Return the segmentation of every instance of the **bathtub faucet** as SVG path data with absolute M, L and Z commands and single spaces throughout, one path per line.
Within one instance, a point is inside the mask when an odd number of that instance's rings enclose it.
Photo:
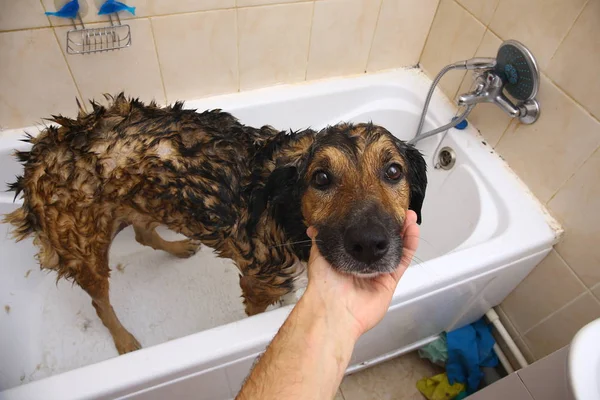
M 474 91 L 459 95 L 457 102 L 458 106 L 468 107 L 481 103 L 493 103 L 497 105 L 512 118 L 519 118 L 522 123 L 526 124 L 530 124 L 536 121 L 539 115 L 539 103 L 534 99 L 528 100 L 516 105 L 511 102 L 503 92 L 505 84 L 502 78 L 493 70 L 486 70 L 476 74 Z
M 539 70 L 534 57 L 524 45 L 514 40 L 508 40 L 502 43 L 495 58 L 474 58 L 447 65 L 440 71 L 434 79 L 427 95 L 415 137 L 408 143 L 413 144 L 428 137 L 447 131 L 465 120 L 476 105 L 482 103 L 492 103 L 497 105 L 513 118 L 518 118 L 523 124 L 532 124 L 538 119 L 540 111 L 539 104 L 535 98 L 538 90 L 540 79 Z M 435 88 L 444 74 L 451 70 L 472 70 L 475 78 L 474 88 L 471 92 L 460 95 L 457 101 L 458 106 L 464 108 L 452 121 L 438 128 L 422 133 L 428 107 Z M 507 94 L 514 99 L 516 103 L 508 99 Z

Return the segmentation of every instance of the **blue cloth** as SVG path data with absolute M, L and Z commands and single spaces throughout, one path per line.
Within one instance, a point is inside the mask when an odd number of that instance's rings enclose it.
M 107 0 L 99 9 L 98 15 L 106 15 L 120 12 L 121 11 L 127 11 L 134 15 L 135 15 L 135 7 L 128 6 L 121 2 L 114 0 Z
M 79 5 L 78 0 L 71 0 L 62 7 L 59 11 L 53 12 L 45 12 L 45 15 L 67 18 L 75 19 L 79 10 Z
M 478 390 L 483 374 L 480 367 L 494 367 L 498 365 L 498 359 L 496 355 L 493 351 L 493 346 L 495 341 L 487 324 L 482 318 L 472 324 L 447 333 L 448 359 L 446 366 L 447 373 L 450 384 L 457 382 L 466 384 L 468 393 L 471 394 Z

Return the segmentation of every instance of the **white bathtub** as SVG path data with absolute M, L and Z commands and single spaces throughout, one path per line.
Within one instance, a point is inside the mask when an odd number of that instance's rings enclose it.
M 113 306 L 124 324 L 143 344 L 143 350 L 118 357 L 110 336 L 96 316 L 87 295 L 64 280 L 55 285 L 55 274 L 40 272 L 33 258 L 35 251 L 30 240 L 16 244 L 7 237 L 7 225 L 0 225 L 0 386 L 1 399 L 94 399 L 125 398 L 164 399 L 188 395 L 198 399 L 226 399 L 234 397 L 256 356 L 262 352 L 290 311 L 290 307 L 279 308 L 248 319 L 243 314 L 236 270 L 228 261 L 214 258 L 208 249 L 189 260 L 179 260 L 136 244 L 129 229 L 118 236 L 111 251 L 113 271 L 111 294 Z M 423 211 L 422 240 L 416 261 L 401 279 L 385 321 L 363 336 L 355 349 L 349 373 L 422 345 L 436 335 L 479 319 L 490 307 L 497 305 L 551 249 L 561 231 L 490 147 L 485 144 L 472 126 L 463 131 L 452 130 L 442 144 L 453 148 L 458 158 L 455 167 L 448 171 L 434 168 L 434 152 L 443 136 L 439 135 L 418 143 L 429 164 L 429 185 Z M 430 81 L 416 70 L 400 70 L 388 73 L 281 87 L 191 101 L 186 106 L 199 109 L 222 108 L 235 114 L 242 122 L 256 126 L 267 124 L 283 129 L 315 128 L 342 121 L 375 121 L 403 140 L 412 139 Z M 14 147 L 27 147 L 18 141 L 23 130 L 0 132 L 0 184 L 11 181 L 21 168 L 9 155 Z M 436 96 L 432 103 L 425 130 L 447 123 L 455 113 L 444 97 Z M 1 192 L 0 214 L 14 209 L 10 193 Z M 123 271 L 113 268 L 119 263 L 125 266 Z

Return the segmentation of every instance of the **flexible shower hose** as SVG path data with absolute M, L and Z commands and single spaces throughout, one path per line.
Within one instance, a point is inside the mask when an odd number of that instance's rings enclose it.
M 454 63 L 446 66 L 437 74 L 431 85 L 427 95 L 417 130 L 415 137 L 408 142 L 408 143 L 413 145 L 419 141 L 444 131 L 454 127 L 465 120 L 473 109 L 474 105 L 467 106 L 464 112 L 449 123 L 443 126 L 422 134 L 421 132 L 424 124 L 427 112 L 432 96 L 437 85 L 443 76 L 449 71 L 455 69 L 464 69 L 464 63 Z

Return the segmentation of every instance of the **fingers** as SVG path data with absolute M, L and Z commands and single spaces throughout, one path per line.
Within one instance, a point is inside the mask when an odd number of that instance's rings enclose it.
M 406 231 L 407 228 L 412 225 L 416 224 L 417 220 L 417 214 L 412 210 L 408 210 L 405 217 L 405 221 L 402 234 L 404 235 Z
M 406 214 L 405 224 L 403 228 L 403 253 L 402 258 L 398 267 L 392 274 L 392 275 L 397 282 L 402 276 L 410 264 L 418 246 L 420 230 L 419 225 L 416 223 L 417 219 L 416 213 L 410 209 Z

